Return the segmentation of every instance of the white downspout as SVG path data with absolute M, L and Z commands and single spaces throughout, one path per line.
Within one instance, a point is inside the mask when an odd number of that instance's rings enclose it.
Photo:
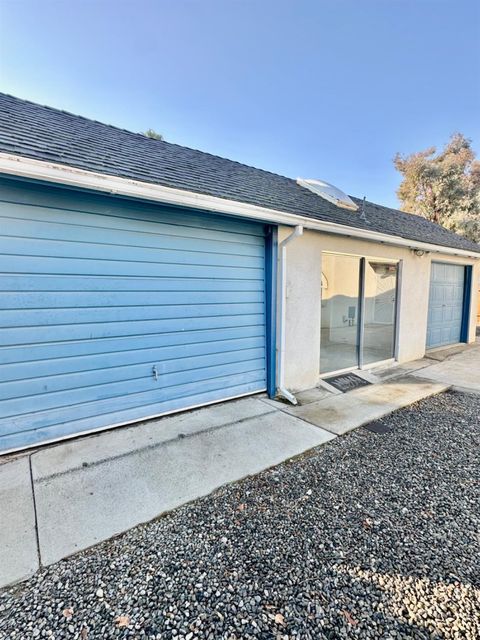
M 278 380 L 277 395 L 284 398 L 294 405 L 297 405 L 297 400 L 293 394 L 285 388 L 285 370 L 286 324 L 286 306 L 287 272 L 286 249 L 287 244 L 296 238 L 303 235 L 303 226 L 298 225 L 289 236 L 288 236 L 279 244 L 279 307 L 279 318 L 280 322 L 279 331 L 279 347 L 278 370 Z

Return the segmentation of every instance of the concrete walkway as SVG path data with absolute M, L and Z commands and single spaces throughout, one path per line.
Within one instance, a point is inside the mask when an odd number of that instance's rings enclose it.
M 427 378 L 431 380 L 442 382 L 460 390 L 480 393 L 480 341 L 477 337 L 477 342 L 459 352 L 439 351 L 429 354 L 429 358 L 436 362 L 430 365 L 418 372 L 419 376 Z
M 449 386 L 440 382 L 432 382 L 412 376 L 402 376 L 388 381 L 359 388 L 344 394 L 331 394 L 318 400 L 294 407 L 282 405 L 279 409 L 331 433 L 337 435 L 341 435 L 358 427 L 431 395 L 444 391 Z M 267 399 L 266 402 L 273 405 L 280 405 L 281 403 Z
M 27 578 L 42 565 L 48 565 L 208 493 L 224 484 L 258 472 L 327 442 L 338 436 L 400 408 L 453 386 L 480 393 L 480 344 L 452 354 L 439 352 L 414 363 L 358 373 L 374 384 L 345 393 L 334 393 L 321 387 L 298 394 L 299 406 L 295 407 L 260 396 L 245 398 L 94 435 L 87 436 L 19 455 L 0 457 L 0 587 Z

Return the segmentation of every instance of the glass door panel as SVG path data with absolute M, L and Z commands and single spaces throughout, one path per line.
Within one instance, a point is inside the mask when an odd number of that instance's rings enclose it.
M 360 366 L 388 359 L 394 357 L 396 297 L 397 287 L 397 264 L 365 259 L 363 286 L 364 299 L 363 310 L 363 324 L 361 333 Z
M 322 254 L 322 287 L 320 373 L 324 373 L 358 366 L 358 340 L 360 265 L 360 258 L 352 256 Z

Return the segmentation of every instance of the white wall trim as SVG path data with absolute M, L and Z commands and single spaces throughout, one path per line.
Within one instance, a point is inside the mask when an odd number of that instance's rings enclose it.
M 170 187 L 98 173 L 64 165 L 42 161 L 0 152 L 0 174 L 55 183 L 70 187 L 87 189 L 115 195 L 130 197 L 160 203 L 205 210 L 223 214 L 259 220 L 267 223 L 294 226 L 302 225 L 307 229 L 391 245 L 477 259 L 480 258 L 480 247 L 478 252 L 452 248 L 429 243 L 410 240 L 386 234 L 313 219 L 307 216 L 291 214 L 272 209 Z

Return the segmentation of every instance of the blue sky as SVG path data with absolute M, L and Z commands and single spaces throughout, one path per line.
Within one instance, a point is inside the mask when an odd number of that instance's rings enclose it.
M 349 193 L 395 207 L 399 178 L 391 161 L 396 152 L 408 153 L 433 145 L 442 146 L 456 130 L 473 139 L 477 153 L 480 149 L 480 2 L 471 0 L 19 0 L 0 0 L 0 90 L 136 131 L 153 127 L 169 140 L 293 177 L 317 177 L 332 182 Z

